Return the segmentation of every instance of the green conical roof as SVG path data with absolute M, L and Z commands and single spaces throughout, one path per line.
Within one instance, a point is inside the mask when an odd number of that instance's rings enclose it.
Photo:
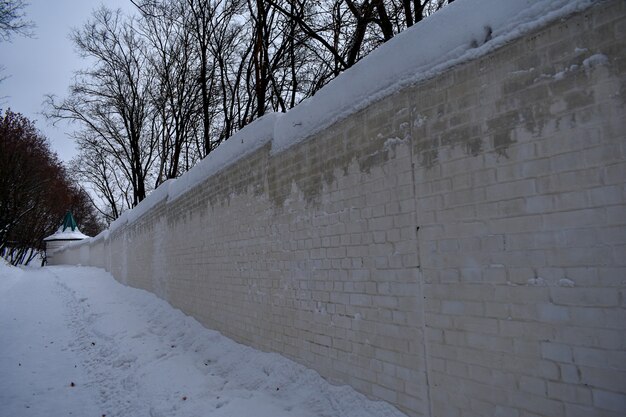
M 44 241 L 48 242 L 55 241 L 64 241 L 79 240 L 89 238 L 89 236 L 85 235 L 78 230 L 77 224 L 71 212 L 72 211 L 67 211 L 64 217 L 62 224 L 56 232 L 52 235 L 45 238 Z
M 72 232 L 73 231 L 77 230 L 77 224 L 71 212 L 71 211 L 68 210 L 65 215 L 62 225 L 62 232 L 65 232 L 67 228 L 70 228 Z

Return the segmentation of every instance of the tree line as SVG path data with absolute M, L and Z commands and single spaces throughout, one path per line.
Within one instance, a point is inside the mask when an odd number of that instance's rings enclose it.
M 28 264 L 44 247 L 44 238 L 54 233 L 58 228 L 65 212 L 71 209 L 83 232 L 94 237 L 103 227 L 87 193 L 70 178 L 69 174 L 50 147 L 48 140 L 36 129 L 32 121 L 23 116 L 8 109 L 0 117 L 0 255 L 14 264 Z
M 178 177 L 244 126 L 267 113 L 286 111 L 313 94 L 375 48 L 442 7 L 452 0 L 132 0 L 138 13 L 127 14 L 104 7 L 96 10 L 89 21 L 71 33 L 71 39 L 89 66 L 76 74 L 66 98 L 48 97 L 46 115 L 53 120 L 68 120 L 78 123 L 74 136 L 80 152 L 69 167 L 95 194 L 101 214 L 109 222 L 144 199 L 149 192 L 167 179 Z
M 13 264 L 27 264 L 45 249 L 43 239 L 56 231 L 66 210 L 72 209 L 84 232 L 93 236 L 101 231 L 103 226 L 87 192 L 71 179 L 69 173 L 52 150 L 48 141 L 36 128 L 33 122 L 22 115 L 7 109 L 3 114 L 0 109 L 0 257 L 4 257 Z M 27 20 L 24 10 L 27 4 L 24 0 L 0 0 L 0 42 L 10 41 L 14 35 L 31 36 L 34 25 L 32 21 Z M 0 83 L 6 78 L 0 72 Z

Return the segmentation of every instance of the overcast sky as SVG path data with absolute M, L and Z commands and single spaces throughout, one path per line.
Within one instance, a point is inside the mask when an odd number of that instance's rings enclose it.
M 50 139 L 53 148 L 62 160 L 68 161 L 77 154 L 74 145 L 66 133 L 72 130 L 72 125 L 59 124 L 54 128 L 41 114 L 44 95 L 49 93 L 62 97 L 66 96 L 73 72 L 85 66 L 85 62 L 78 57 L 68 36 L 72 28 L 78 28 L 89 19 L 93 10 L 102 4 L 112 8 L 120 8 L 134 13 L 134 6 L 127 0 L 32 0 L 25 10 L 27 17 L 35 23 L 34 38 L 14 37 L 12 42 L 0 42 L 0 65 L 5 66 L 2 75 L 10 77 L 0 83 L 0 108 L 5 109 L 10 107 L 14 112 L 18 112 L 35 121 L 38 128 Z

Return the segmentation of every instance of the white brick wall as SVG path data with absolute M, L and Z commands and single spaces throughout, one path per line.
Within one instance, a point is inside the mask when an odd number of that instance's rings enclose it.
M 537 31 L 488 55 L 382 100 L 284 153 L 271 155 L 269 145 L 212 178 L 174 202 L 159 205 L 136 222 L 111 234 L 110 238 L 57 253 L 59 261 L 105 266 L 119 281 L 154 292 L 207 325 L 245 344 L 281 353 L 315 369 L 332 381 L 350 384 L 367 395 L 389 401 L 411 415 L 455 416 L 484 415 L 511 416 L 617 416 L 626 414 L 626 114 L 626 4 L 612 0 Z M 603 65 L 585 68 L 584 59 L 601 52 L 609 61 Z M 388 138 L 403 138 L 406 142 L 387 147 Z M 568 68 L 563 77 L 551 76 Z

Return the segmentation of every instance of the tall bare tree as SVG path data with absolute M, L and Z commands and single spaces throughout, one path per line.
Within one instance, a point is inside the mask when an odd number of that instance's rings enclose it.
M 93 18 L 80 29 L 73 32 L 72 39 L 81 55 L 95 64 L 91 68 L 78 72 L 74 84 L 70 87 L 70 96 L 58 102 L 53 96 L 47 99 L 48 108 L 47 116 L 54 120 L 66 119 L 78 122 L 83 130 L 75 136 L 80 148 L 101 147 L 115 163 L 115 169 L 120 170 L 132 186 L 132 207 L 136 205 L 145 198 L 149 189 L 149 180 L 156 155 L 157 137 L 149 131 L 149 121 L 151 117 L 150 102 L 154 76 L 144 53 L 145 43 L 133 26 L 134 18 L 124 18 L 120 10 L 115 11 L 102 7 L 94 13 Z
M 93 205 L 98 211 L 105 222 L 110 223 L 121 215 L 124 210 L 132 207 L 132 202 L 129 198 L 131 194 L 130 185 L 126 178 L 117 171 L 115 162 L 107 152 L 98 147 L 82 147 L 78 156 L 71 161 L 69 167 L 70 175 L 92 192 L 88 194 Z
M 451 1 L 441 0 L 131 0 L 140 12 L 138 18 L 126 18 L 118 12 L 100 8 L 82 29 L 74 32 L 73 37 L 79 51 L 94 64 L 87 70 L 79 72 L 68 98 L 61 101 L 49 100 L 51 118 L 75 120 L 84 128 L 75 135 L 81 151 L 73 169 L 89 182 L 96 199 L 104 203 L 102 211 L 106 219 L 114 218 L 143 199 L 150 188 L 169 178 L 177 177 L 251 121 L 271 111 L 286 111 L 317 91 L 380 45 Z
M 138 26 L 147 43 L 147 59 L 154 77 L 154 86 L 151 92 L 152 96 L 153 129 L 159 138 L 158 155 L 158 166 L 155 186 L 170 178 L 175 178 L 188 169 L 204 152 L 204 146 L 197 150 L 188 145 L 195 142 L 198 128 L 204 125 L 202 121 L 203 113 L 199 104 L 201 88 L 198 72 L 197 50 L 191 33 L 184 24 L 187 12 L 185 5 L 178 2 L 167 1 L 162 3 L 153 3 L 145 5 L 141 9 L 144 15 Z

